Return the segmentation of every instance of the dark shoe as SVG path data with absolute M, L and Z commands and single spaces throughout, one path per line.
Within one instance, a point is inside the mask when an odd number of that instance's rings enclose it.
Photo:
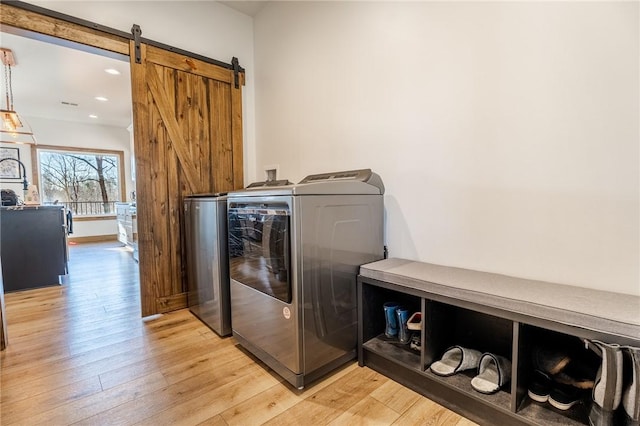
M 577 388 L 572 386 L 555 383 L 550 392 L 549 397 L 549 403 L 554 407 L 563 411 L 569 410 L 573 406 L 581 402 L 584 395 L 584 392 Z
M 532 352 L 532 360 L 534 369 L 541 371 L 551 376 L 558 374 L 567 366 L 570 360 L 570 357 L 567 352 L 556 349 L 549 348 L 541 346 L 535 346 Z
M 419 334 L 415 333 L 412 337 L 410 343 L 410 348 L 419 352 L 421 349 L 421 338 Z
M 534 401 L 541 403 L 547 403 L 551 389 L 552 382 L 550 377 L 545 373 L 539 370 L 535 370 L 532 377 L 528 387 L 528 396 Z
M 584 390 L 593 389 L 600 361 L 598 357 L 597 363 L 592 362 L 587 355 L 593 355 L 588 352 L 585 356 L 579 357 L 573 357 L 566 367 L 561 372 L 553 377 L 556 382 L 572 386 Z

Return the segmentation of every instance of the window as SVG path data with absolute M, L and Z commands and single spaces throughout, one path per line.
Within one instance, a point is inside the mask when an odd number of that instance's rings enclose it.
M 96 216 L 115 215 L 115 208 L 114 203 L 123 199 L 124 189 L 123 152 L 119 151 L 99 150 L 76 148 L 36 146 L 40 197 L 43 204 L 62 204 L 76 216 Z

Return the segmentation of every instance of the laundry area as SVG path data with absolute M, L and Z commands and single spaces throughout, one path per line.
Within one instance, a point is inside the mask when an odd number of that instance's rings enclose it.
M 189 261 L 189 309 L 221 336 L 230 336 L 294 387 L 302 389 L 353 359 L 437 400 L 443 392 L 451 395 L 446 401 L 467 417 L 482 421 L 487 412 L 504 424 L 544 421 L 548 424 L 616 424 L 635 415 L 639 383 L 635 378 L 640 371 L 640 357 L 635 320 L 637 299 L 617 294 L 394 258 L 386 260 L 382 229 L 384 184 L 382 178 L 369 168 L 309 175 L 296 184 L 285 179 L 252 183 L 239 192 L 191 196 L 185 201 L 187 246 L 191 248 Z
M 579 426 L 637 426 L 640 421 L 640 96 L 640 2 L 582 2 L 172 1 L 140 2 L 3 1 L 0 5 L 4 86 L 0 153 L 1 245 L 0 318 L 3 390 L 0 405 L 6 423 L 44 422 L 64 424 L 383 424 Z
M 187 220 L 187 247 L 194 247 L 194 239 L 209 241 L 209 249 L 202 246 L 192 251 L 188 262 L 210 270 L 207 274 L 189 267 L 189 304 L 192 311 L 206 322 L 220 335 L 231 334 L 224 324 L 230 324 L 233 336 L 241 344 L 298 389 L 356 357 L 357 319 L 356 278 L 359 265 L 384 258 L 382 220 L 384 186 L 380 177 L 368 169 L 309 175 L 296 184 L 285 181 L 268 181 L 252 183 L 245 190 L 232 192 L 209 200 L 213 209 L 205 210 L 202 196 L 190 198 L 185 204 L 185 211 L 208 211 L 207 217 Z M 205 320 L 202 309 L 204 305 L 215 306 L 211 310 L 213 322 Z

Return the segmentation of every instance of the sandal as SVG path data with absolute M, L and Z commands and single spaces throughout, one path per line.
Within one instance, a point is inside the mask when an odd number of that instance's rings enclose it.
M 445 377 L 453 375 L 461 371 L 477 368 L 481 355 L 480 351 L 469 349 L 459 346 L 453 346 L 444 353 L 441 360 L 435 362 L 429 367 L 434 374 Z
M 509 382 L 511 377 L 511 362 L 507 358 L 489 353 L 485 353 L 481 357 L 478 368 L 478 375 L 472 379 L 471 384 L 472 388 L 477 391 L 484 394 L 492 394 L 498 392 L 502 386 Z

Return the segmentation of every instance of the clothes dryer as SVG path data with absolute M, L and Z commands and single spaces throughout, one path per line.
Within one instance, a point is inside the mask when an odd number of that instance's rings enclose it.
M 227 194 L 232 331 L 238 342 L 298 389 L 356 356 L 357 320 L 356 280 L 360 265 L 383 258 L 383 202 L 384 186 L 379 176 L 368 169 L 306 176 L 300 183 L 268 188 L 259 186 Z

